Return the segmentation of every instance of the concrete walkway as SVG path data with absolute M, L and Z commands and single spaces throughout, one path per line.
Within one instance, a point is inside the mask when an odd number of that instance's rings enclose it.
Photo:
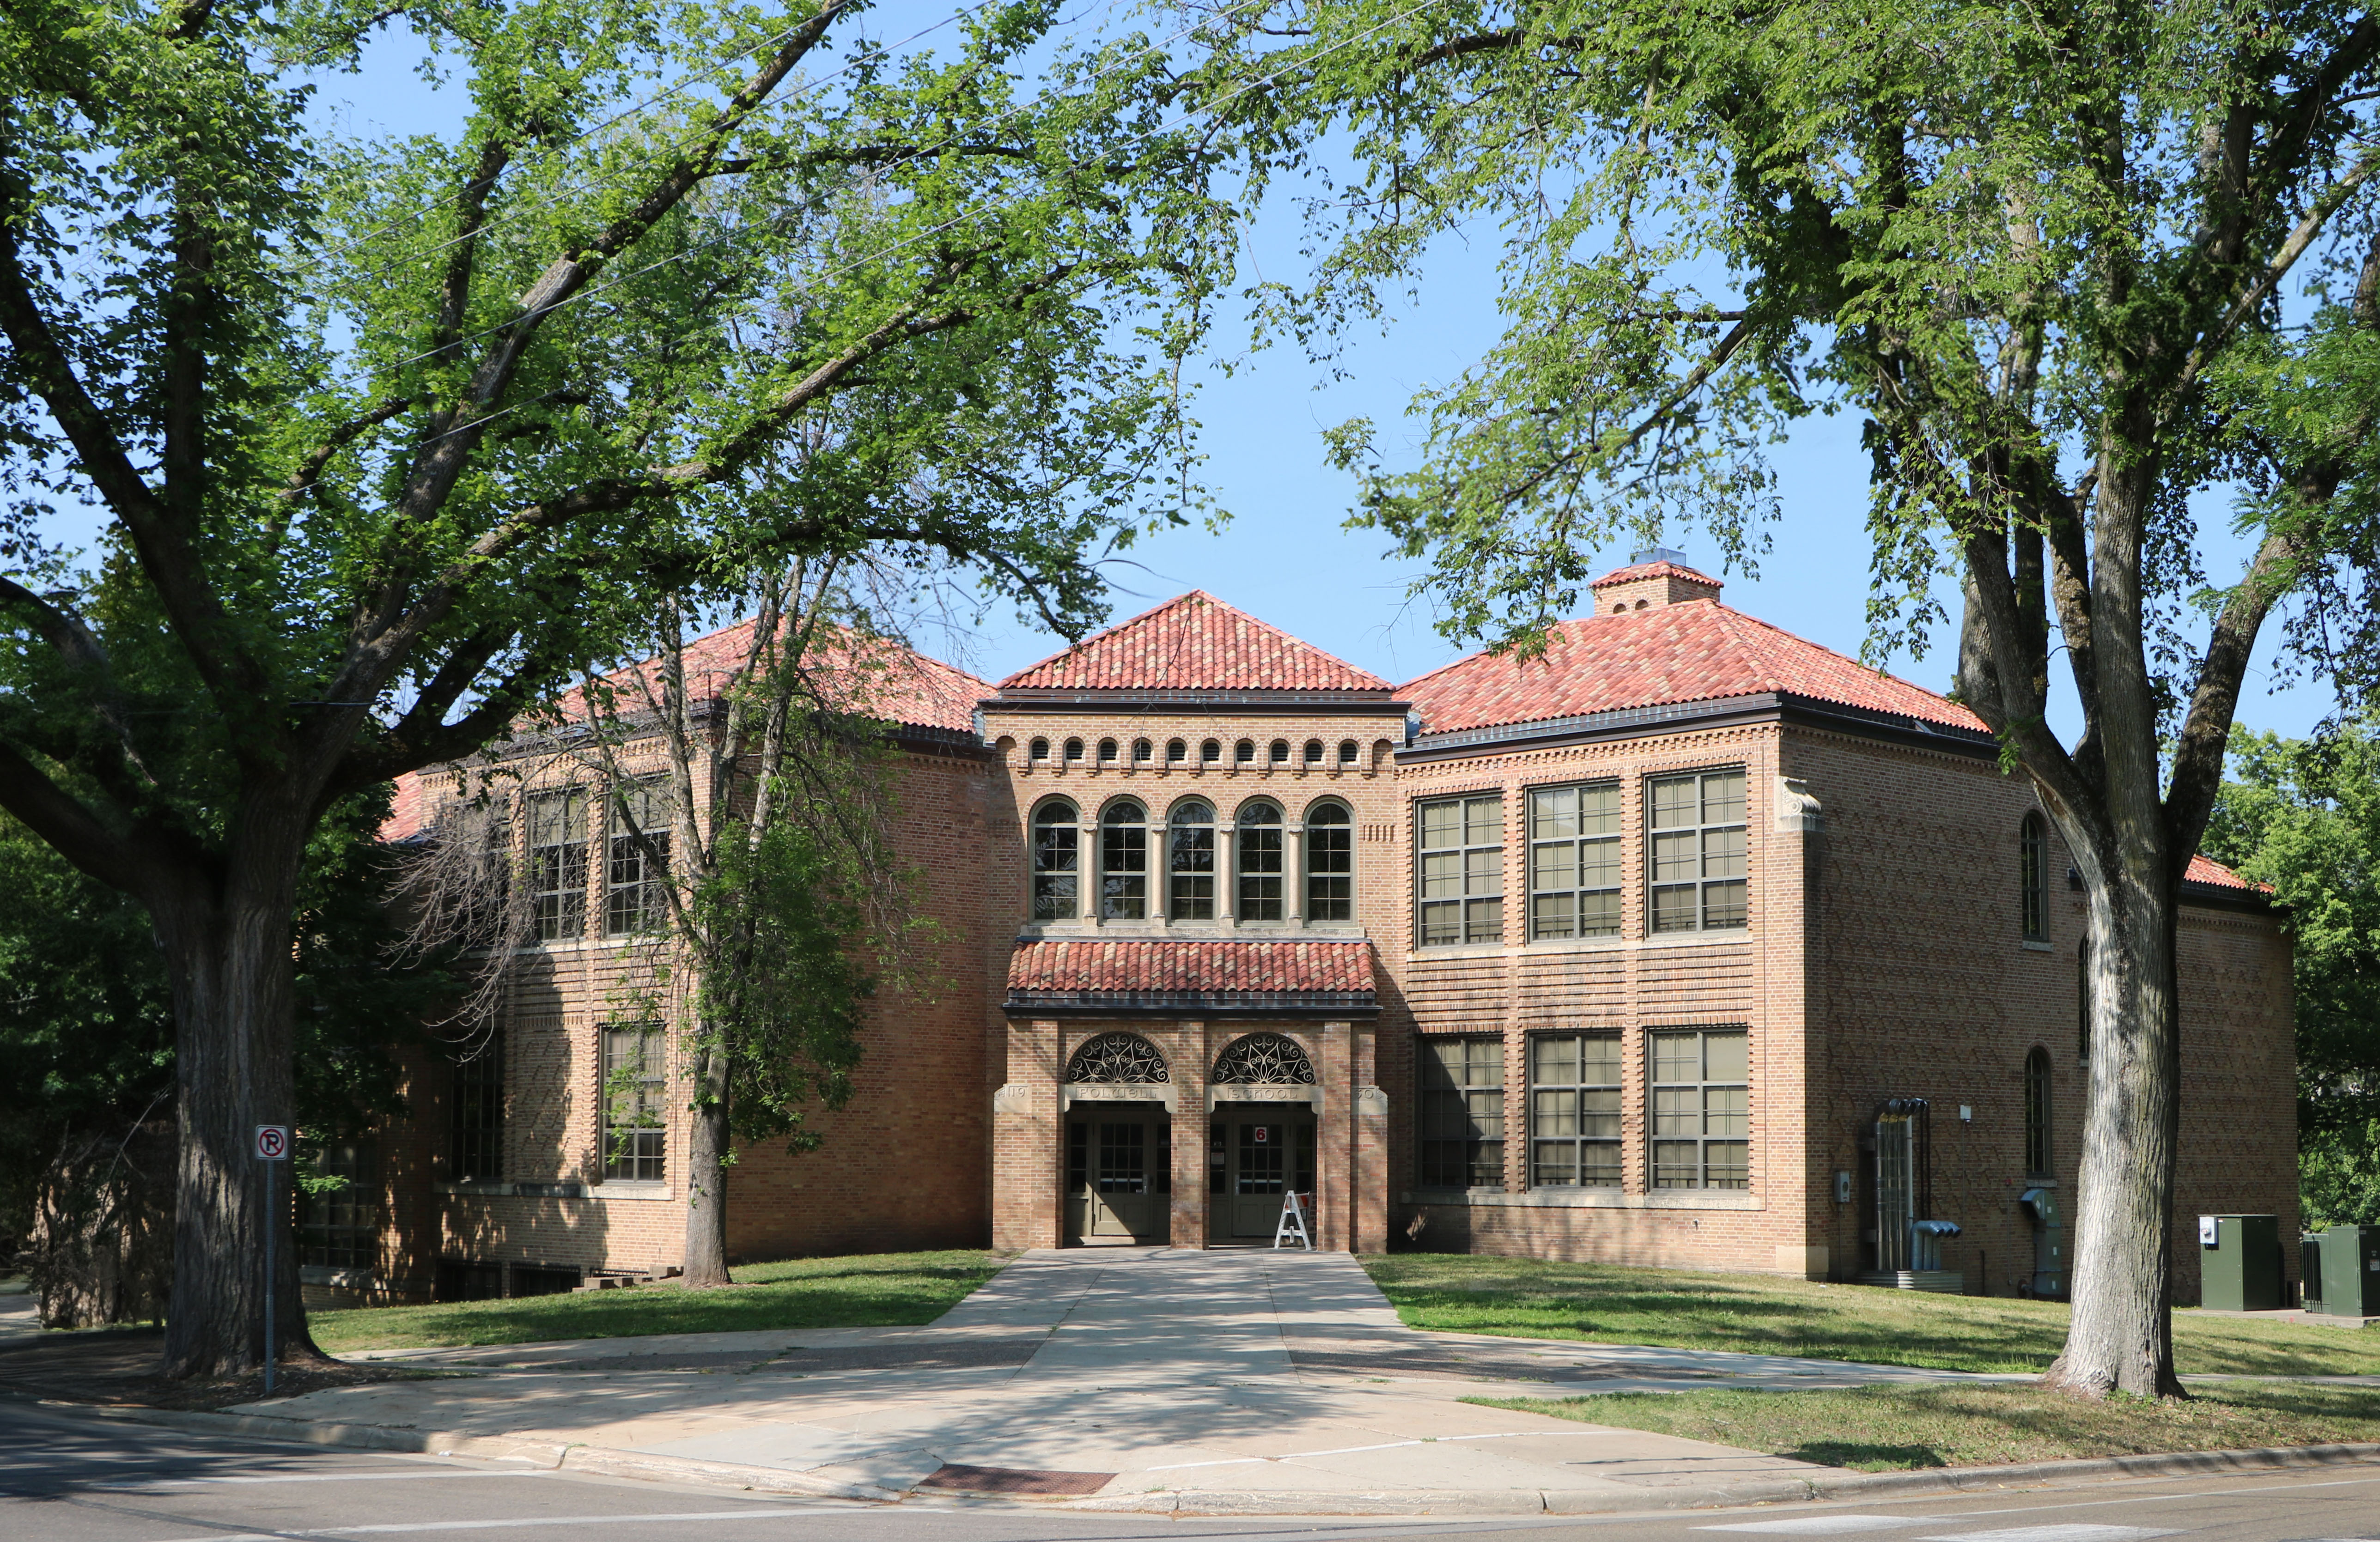
M 1409 1329 L 1347 1255 L 1113 1249 L 1029 1253 L 933 1325 L 922 1328 L 730 1333 L 374 1354 L 373 1358 L 478 1374 L 331 1390 L 245 1409 L 279 1417 L 508 1439 L 532 1447 L 593 1446 L 643 1459 L 730 1464 L 803 1489 L 888 1497 L 1010 1493 L 1083 1504 L 1203 1512 L 1474 1512 L 1612 1510 L 1767 1496 L 1820 1468 L 1719 1446 L 1463 1403 L 1460 1399 L 1712 1386 L 1813 1388 L 1890 1381 L 1977 1380 L 1949 1373 L 1759 1356 L 1419 1333 Z

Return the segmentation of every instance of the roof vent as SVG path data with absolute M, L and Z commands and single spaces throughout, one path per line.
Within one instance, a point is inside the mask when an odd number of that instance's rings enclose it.
M 1641 549 L 1632 553 L 1630 560 L 1630 565 L 1658 562 L 1669 562 L 1682 566 L 1691 566 L 1685 552 L 1678 550 L 1657 545 Z

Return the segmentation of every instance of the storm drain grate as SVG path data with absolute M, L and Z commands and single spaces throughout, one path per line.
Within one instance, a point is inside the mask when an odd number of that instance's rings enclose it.
M 1099 1493 L 1116 1475 L 1104 1473 L 1011 1469 L 945 1463 L 916 1485 L 918 1488 L 983 1494 L 1030 1496 L 1086 1496 Z

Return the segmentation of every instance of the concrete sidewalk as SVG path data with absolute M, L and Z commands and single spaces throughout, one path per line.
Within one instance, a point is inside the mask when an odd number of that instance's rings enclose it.
M 761 1486 L 878 1498 L 995 1493 L 1088 1505 L 1205 1512 L 1475 1513 L 1639 1509 L 1803 1495 L 1823 1468 L 1675 1438 L 1469 1405 L 1459 1399 L 1712 1386 L 1815 1388 L 1893 1381 L 2010 1379 L 1774 1357 L 1425 1334 L 1408 1329 L 1347 1255 L 1106 1249 L 1029 1253 L 930 1327 L 711 1334 L 376 1354 L 370 1357 L 473 1373 L 468 1378 L 356 1386 L 249 1406 L 243 1412 L 288 1419 L 513 1440 L 523 1450 L 601 1447 L 625 1464 L 710 1463 Z

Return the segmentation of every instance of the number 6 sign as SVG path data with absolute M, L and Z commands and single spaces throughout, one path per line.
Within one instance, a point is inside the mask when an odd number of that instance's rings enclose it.
M 254 1154 L 258 1160 L 272 1161 L 285 1160 L 288 1159 L 290 1145 L 290 1129 L 286 1126 L 268 1124 L 256 1126 L 254 1132 Z

